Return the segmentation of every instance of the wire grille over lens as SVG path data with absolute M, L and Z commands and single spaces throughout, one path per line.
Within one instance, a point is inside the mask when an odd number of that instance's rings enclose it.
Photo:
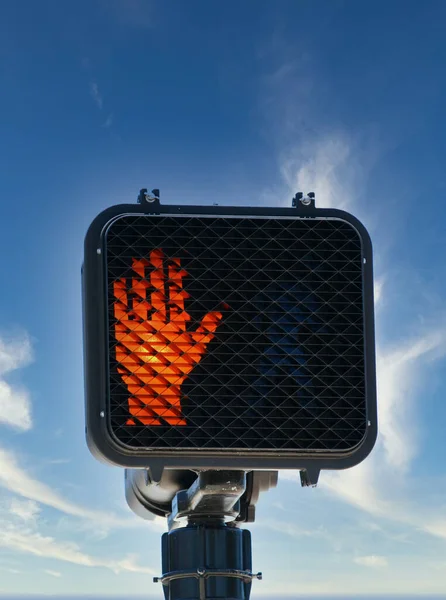
M 365 379 L 362 239 L 351 224 L 338 219 L 125 215 L 111 222 L 105 235 L 108 309 L 109 377 L 109 427 L 120 443 L 135 449 L 248 451 L 349 452 L 363 441 L 367 427 Z

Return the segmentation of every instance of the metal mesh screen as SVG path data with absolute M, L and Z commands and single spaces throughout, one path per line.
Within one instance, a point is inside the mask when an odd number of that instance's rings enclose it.
M 120 443 L 136 448 L 290 451 L 348 451 L 363 441 L 367 426 L 365 388 L 362 260 L 361 241 L 354 227 L 340 220 L 267 218 L 126 215 L 113 222 L 107 230 L 105 255 L 107 275 L 109 355 L 109 427 Z

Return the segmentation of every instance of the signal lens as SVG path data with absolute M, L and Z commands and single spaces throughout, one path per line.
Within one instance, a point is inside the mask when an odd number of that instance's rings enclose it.
M 360 235 L 352 225 L 339 219 L 317 219 L 149 215 L 140 214 L 119 216 L 108 226 L 105 236 L 108 304 L 110 428 L 120 443 L 132 448 L 241 451 L 349 452 L 362 443 L 367 430 L 365 380 L 362 254 Z

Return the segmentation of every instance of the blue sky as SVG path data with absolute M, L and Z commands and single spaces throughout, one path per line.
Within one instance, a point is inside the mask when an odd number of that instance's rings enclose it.
M 160 571 L 159 540 L 164 524 L 139 521 L 124 504 L 123 471 L 97 463 L 89 454 L 84 439 L 80 274 L 84 233 L 96 214 L 112 204 L 134 201 L 140 187 L 160 187 L 164 203 L 289 206 L 294 191 L 316 191 L 318 206 L 344 208 L 359 217 L 371 232 L 375 254 L 380 438 L 372 456 L 357 468 L 341 473 L 323 473 L 318 489 L 300 489 L 297 473 L 281 473 L 278 487 L 261 498 L 254 527 L 254 567 L 264 571 L 264 581 L 253 584 L 255 596 L 273 594 L 446 593 L 446 439 L 444 435 L 446 331 L 445 205 L 446 5 L 442 0 L 415 1 L 297 0 L 228 2 L 127 0 L 56 1 L 6 0 L 0 3 L 0 274 L 3 281 L 0 307 L 0 593 L 162 594 L 150 581 Z

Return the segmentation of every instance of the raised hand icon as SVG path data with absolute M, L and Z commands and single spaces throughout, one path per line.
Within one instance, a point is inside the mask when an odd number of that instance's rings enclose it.
M 223 317 L 221 312 L 213 311 L 206 314 L 194 332 L 187 331 L 187 323 L 192 319 L 185 309 L 185 300 L 190 296 L 183 288 L 183 279 L 187 274 L 178 258 L 167 259 L 162 250 L 156 249 L 150 252 L 149 259 L 132 259 L 133 274 L 130 288 L 125 277 L 113 282 L 116 350 L 117 369 L 129 392 L 128 409 L 133 418 L 127 420 L 128 425 L 141 424 L 151 426 L 166 424 L 182 426 L 187 424 L 181 408 L 181 385 L 205 354 L 206 349 Z M 153 290 L 148 301 L 148 288 Z M 149 278 L 145 275 L 150 268 Z

